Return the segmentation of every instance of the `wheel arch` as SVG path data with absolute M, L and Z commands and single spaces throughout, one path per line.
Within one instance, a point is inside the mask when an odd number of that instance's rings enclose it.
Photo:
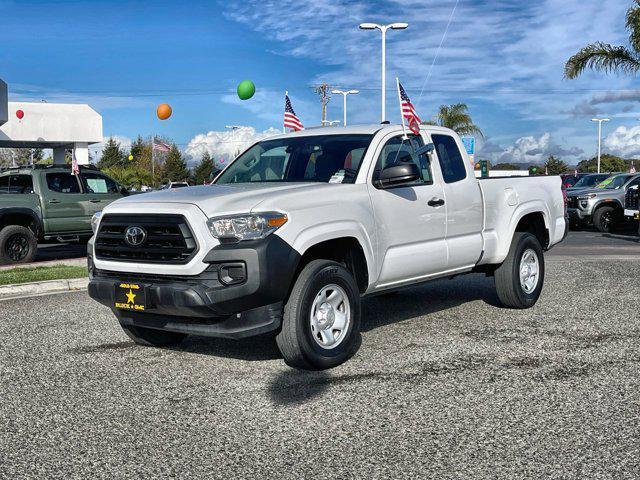
M 15 225 L 19 225 L 28 228 L 39 238 L 43 235 L 44 229 L 42 220 L 39 214 L 35 211 L 29 208 L 13 207 L 0 209 L 0 230 L 6 226 Z
M 353 229 L 345 230 L 339 228 L 332 234 L 327 231 L 314 236 L 305 235 L 306 238 L 301 238 L 294 244 L 294 248 L 300 253 L 301 257 L 296 268 L 294 279 L 309 262 L 316 259 L 324 259 L 336 261 L 343 264 L 351 271 L 355 278 L 361 293 L 363 293 L 368 289 L 373 273 L 371 244 L 365 240 L 363 236 Z

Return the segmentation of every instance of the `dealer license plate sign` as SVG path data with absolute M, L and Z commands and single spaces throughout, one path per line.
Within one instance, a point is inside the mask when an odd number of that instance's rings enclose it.
M 144 311 L 146 307 L 145 289 L 142 285 L 131 283 L 120 283 L 115 286 L 115 307 L 122 310 Z

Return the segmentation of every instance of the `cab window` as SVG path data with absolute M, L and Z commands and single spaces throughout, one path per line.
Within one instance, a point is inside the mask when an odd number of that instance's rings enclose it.
M 454 138 L 448 135 L 433 134 L 432 138 L 439 161 L 445 183 L 453 183 L 465 179 L 467 175 L 463 157 L 458 147 Z
M 98 173 L 90 172 L 84 172 L 81 176 L 84 188 L 87 193 L 101 194 L 118 193 L 120 190 L 118 184 L 110 178 Z
M 415 152 L 424 145 L 422 137 L 414 135 L 407 136 L 400 135 L 390 139 L 384 146 L 377 160 L 373 178 L 375 181 L 383 169 L 389 166 L 405 162 L 414 162 L 420 169 L 422 177 L 411 185 L 433 184 L 433 180 L 430 165 L 427 155 L 419 155 Z
M 71 174 L 66 172 L 58 172 L 54 173 L 46 173 L 46 180 L 49 191 L 67 194 L 80 193 L 80 187 L 77 178 Z
M 0 177 L 0 194 L 29 194 L 34 193 L 32 178 L 30 175 L 19 174 L 21 175 L 8 175 Z

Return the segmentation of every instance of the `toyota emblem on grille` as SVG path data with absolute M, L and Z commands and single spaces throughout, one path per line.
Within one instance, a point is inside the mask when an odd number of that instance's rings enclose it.
M 126 229 L 125 234 L 125 241 L 128 245 L 136 247 L 141 245 L 145 242 L 147 235 L 146 231 L 141 227 L 135 226 L 131 226 Z

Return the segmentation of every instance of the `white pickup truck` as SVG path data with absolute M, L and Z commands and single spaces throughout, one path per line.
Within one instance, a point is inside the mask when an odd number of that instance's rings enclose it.
M 91 297 L 111 308 L 127 334 L 138 344 L 159 346 L 176 344 L 189 334 L 234 338 L 273 333 L 286 363 L 301 369 L 322 369 L 337 366 L 349 358 L 356 350 L 361 322 L 361 298 L 434 279 L 473 272 L 494 276 L 498 297 L 507 308 L 528 308 L 535 304 L 542 290 L 545 268 L 543 253 L 567 235 L 566 208 L 559 177 L 477 179 L 459 137 L 449 129 L 424 125 L 420 135 L 404 135 L 401 127 L 389 125 L 313 129 L 269 138 L 254 144 L 218 175 L 212 185 L 138 195 L 115 201 L 93 219 L 94 236 L 87 246 Z

